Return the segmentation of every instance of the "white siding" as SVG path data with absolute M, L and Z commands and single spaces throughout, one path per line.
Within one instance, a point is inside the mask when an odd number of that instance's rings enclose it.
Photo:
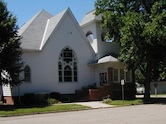
M 2 85 L 3 96 L 12 96 L 11 92 L 11 88 L 10 85 Z
M 76 93 L 75 92 L 75 90 L 78 89 L 82 88 L 82 86 L 87 86 L 90 84 L 94 83 L 94 71 L 93 67 L 88 66 L 88 63 L 92 61 L 93 59 L 94 54 L 86 40 L 85 36 L 81 34 L 81 32 L 76 25 L 78 25 L 73 20 L 70 14 L 67 14 L 63 19 L 59 26 L 55 28 L 57 28 L 53 33 L 46 43 L 41 52 L 37 51 L 25 52 L 24 51 L 23 58 L 25 65 L 29 65 L 31 68 L 31 82 L 29 83 L 23 83 L 20 87 L 20 95 L 27 93 L 34 92 L 32 93 L 43 92 L 58 92 L 64 94 Z M 69 46 L 76 54 L 78 62 L 78 82 L 69 82 L 59 83 L 58 78 L 58 65 L 59 55 L 62 49 L 66 47 L 67 46 Z M 17 95 L 17 92 L 15 92 L 15 95 Z

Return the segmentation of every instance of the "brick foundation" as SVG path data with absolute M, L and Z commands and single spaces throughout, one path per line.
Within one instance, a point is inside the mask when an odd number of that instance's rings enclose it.
M 111 95 L 111 87 L 108 83 L 108 85 L 100 86 L 99 88 L 95 89 L 89 89 L 89 101 L 102 100 L 104 96 L 105 97 L 109 95 L 110 97 Z
M 4 104 L 9 105 L 14 105 L 14 102 L 12 97 L 10 96 L 4 96 Z
M 105 85 L 99 87 L 96 89 L 89 89 L 89 101 L 102 100 L 102 99 L 107 97 L 108 95 L 111 99 L 115 100 L 120 99 L 122 99 L 122 89 L 120 83 L 113 83 Z M 129 100 L 131 99 L 135 99 L 135 84 L 133 83 L 126 83 L 124 87 L 124 91 L 125 99 Z

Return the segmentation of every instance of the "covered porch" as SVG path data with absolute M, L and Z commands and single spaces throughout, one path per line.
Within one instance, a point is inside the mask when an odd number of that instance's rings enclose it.
M 101 100 L 108 97 L 112 99 L 122 99 L 122 91 L 121 80 L 123 79 L 125 80 L 124 91 L 125 95 L 125 99 L 135 99 L 135 85 L 132 79 L 132 71 L 128 71 L 125 69 L 125 65 L 116 58 L 111 55 L 110 55 L 103 57 L 98 60 L 95 62 L 90 63 L 90 66 L 93 66 L 95 69 L 95 80 L 97 88 L 95 89 L 89 89 L 89 101 L 100 100 Z

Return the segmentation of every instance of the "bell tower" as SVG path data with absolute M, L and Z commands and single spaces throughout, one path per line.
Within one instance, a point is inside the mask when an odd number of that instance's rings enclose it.
M 117 43 L 110 41 L 105 41 L 103 37 L 104 37 L 105 33 L 103 29 L 101 29 L 100 24 L 102 20 L 102 19 L 101 15 L 96 16 L 95 14 L 95 10 L 93 10 L 86 14 L 80 23 L 80 25 L 82 28 L 87 38 L 93 49 L 96 54 L 96 60 L 97 60 L 102 57 L 106 55 L 113 54 L 117 54 L 118 56 L 119 52 L 119 45 Z
M 99 37 L 102 31 L 101 30 L 99 27 L 100 27 L 101 16 L 96 16 L 95 14 L 95 10 L 88 12 L 84 17 L 80 23 L 80 25 L 82 28 L 87 38 L 93 49 L 96 54 L 97 59 L 100 53 L 100 44 L 99 46 L 101 38 Z

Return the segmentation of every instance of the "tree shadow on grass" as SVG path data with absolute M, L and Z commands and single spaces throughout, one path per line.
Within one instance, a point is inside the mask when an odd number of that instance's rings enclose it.
M 0 111 L 13 111 L 17 109 L 25 109 L 28 108 L 26 109 L 31 108 L 43 108 L 51 105 L 47 104 L 43 104 L 41 105 L 0 105 Z
M 150 98 L 150 100 L 146 101 L 143 102 L 146 104 L 161 104 L 166 105 L 166 98 Z

